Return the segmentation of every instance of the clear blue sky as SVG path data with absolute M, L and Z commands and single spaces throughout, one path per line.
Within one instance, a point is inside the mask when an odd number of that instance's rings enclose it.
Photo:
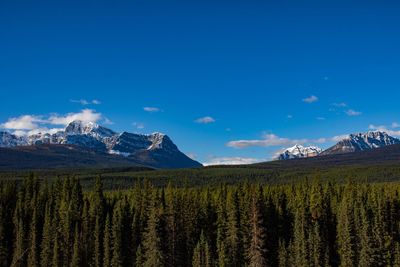
M 270 159 L 275 152 L 294 143 L 315 144 L 325 148 L 332 144 L 334 136 L 368 130 L 371 124 L 385 128 L 393 134 L 399 134 L 394 122 L 400 123 L 400 3 L 396 1 L 114 1 L 16 1 L 0 0 L 0 122 L 3 126 L 11 118 L 17 118 L 22 115 L 36 115 L 45 120 L 55 112 L 60 116 L 88 109 L 93 113 L 101 113 L 100 124 L 107 118 L 113 122 L 112 129 L 146 133 L 160 131 L 168 134 L 183 151 L 195 156 L 200 162 L 216 162 L 226 158 L 248 158 L 244 161 Z M 88 101 L 97 100 L 102 104 L 81 105 L 80 99 Z M 159 108 L 158 112 L 145 112 L 144 107 Z M 200 123 L 195 120 L 209 116 L 214 120 L 201 120 L 210 123 Z

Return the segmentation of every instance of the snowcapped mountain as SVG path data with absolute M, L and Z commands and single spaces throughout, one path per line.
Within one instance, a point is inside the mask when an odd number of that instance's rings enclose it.
M 279 160 L 285 160 L 301 158 L 306 158 L 318 156 L 322 151 L 322 149 L 318 147 L 314 146 L 310 146 L 306 147 L 300 145 L 296 145 L 287 149 L 276 158 Z
M 0 147 L 12 147 L 22 145 L 26 145 L 28 144 L 26 139 L 22 137 L 17 136 L 7 132 L 0 132 Z
M 6 132 L 0 132 L 0 147 L 11 147 L 35 145 L 73 145 L 87 149 L 91 149 L 99 153 L 105 153 L 123 156 L 124 158 L 128 158 L 137 163 L 153 167 L 162 168 L 197 167 L 202 165 L 191 159 L 181 152 L 168 136 L 160 133 L 154 133 L 149 135 L 135 134 L 126 132 L 118 133 L 92 122 L 72 121 L 65 129 L 54 134 L 44 133 L 40 133 L 28 136 L 19 136 Z
M 347 137 L 340 141 L 335 145 L 321 153 L 321 155 L 327 155 L 347 153 L 362 151 L 373 149 L 396 144 L 400 144 L 400 140 L 389 135 L 385 132 L 375 131 L 370 131 L 366 133 L 351 134 Z

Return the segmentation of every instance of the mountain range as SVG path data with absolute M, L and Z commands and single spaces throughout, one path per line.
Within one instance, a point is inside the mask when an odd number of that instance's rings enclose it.
M 380 148 L 390 145 L 400 144 L 400 140 L 389 135 L 385 132 L 377 131 L 368 131 L 370 132 L 363 133 L 351 134 L 341 140 L 333 146 L 323 151 L 322 149 L 314 146 L 305 147 L 301 145 L 296 145 L 287 149 L 276 157 L 276 159 L 281 160 L 315 157 L 320 156 L 334 155 L 341 154 L 364 151 L 373 149 Z
M 86 156 L 91 153 L 93 155 L 92 159 L 96 158 L 98 163 L 112 162 L 124 164 L 133 164 L 157 168 L 182 168 L 199 167 L 203 165 L 183 154 L 167 135 L 160 133 L 155 133 L 148 135 L 137 134 L 125 132 L 119 133 L 105 127 L 99 125 L 93 122 L 73 121 L 67 125 L 65 129 L 52 134 L 48 133 L 42 133 L 26 136 L 18 136 L 8 132 L 0 132 L 0 152 L 0 158 L 5 158 L 9 155 L 19 152 L 23 153 L 26 158 L 35 158 L 39 150 L 43 157 L 47 154 L 53 161 L 64 160 L 71 160 L 68 156 L 68 151 L 81 152 L 82 156 Z M 79 154 L 75 153 L 73 161 L 79 162 Z

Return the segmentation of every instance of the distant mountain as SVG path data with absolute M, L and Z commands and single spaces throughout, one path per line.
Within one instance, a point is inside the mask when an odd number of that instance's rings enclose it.
M 64 130 L 53 134 L 43 133 L 27 136 L 19 136 L 6 132 L 0 132 L 0 147 L 7 148 L 12 148 L 14 154 L 20 151 L 27 151 L 18 148 L 24 146 L 46 146 L 46 150 L 51 152 L 50 154 L 59 156 L 51 150 L 60 151 L 60 147 L 65 146 L 67 150 L 63 151 L 63 155 L 66 155 L 65 151 L 72 151 L 70 148 L 75 146 L 74 151 L 81 149 L 84 154 L 89 150 L 95 153 L 97 158 L 103 155 L 112 155 L 113 162 L 118 160 L 118 158 L 126 164 L 128 162 L 156 168 L 186 168 L 203 166 L 199 163 L 191 159 L 181 152 L 168 136 L 160 133 L 154 133 L 149 135 L 135 134 L 126 132 L 118 133 L 92 122 L 72 121 Z M 36 153 L 34 149 L 28 149 L 31 156 Z M 0 152 L 4 153 L 8 150 L 2 149 Z M 41 151 L 43 157 L 45 158 L 43 150 L 37 149 Z M 101 162 L 101 160 L 96 161 Z
M 301 145 L 296 145 L 287 149 L 276 158 L 279 160 L 286 160 L 293 159 L 306 158 L 318 156 L 322 151 L 322 149 L 318 147 L 314 146 L 311 146 L 305 147 Z
M 322 152 L 320 155 L 331 155 L 347 153 L 362 151 L 384 147 L 389 145 L 400 144 L 400 140 L 389 135 L 385 132 L 375 131 L 370 131 L 366 133 L 351 134 L 347 137 L 340 141 L 335 145 L 328 149 Z

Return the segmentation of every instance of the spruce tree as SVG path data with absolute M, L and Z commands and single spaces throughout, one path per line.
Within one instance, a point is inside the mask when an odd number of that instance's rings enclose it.
M 193 257 L 192 264 L 193 267 L 211 267 L 212 265 L 211 254 L 209 246 L 204 234 L 202 231 L 199 242 L 197 244 L 193 253 Z
M 250 246 L 248 254 L 249 262 L 249 266 L 254 267 L 267 266 L 267 262 L 266 255 L 267 250 L 265 246 L 266 232 L 263 215 L 262 213 L 263 209 L 263 197 L 262 188 L 260 187 L 253 192 L 251 205 L 250 222 L 251 223 L 250 227 L 251 231 Z
M 108 213 L 107 214 L 104 231 L 104 236 L 103 243 L 104 247 L 103 250 L 104 254 L 103 261 L 103 267 L 109 267 L 111 266 L 112 252 L 111 247 L 112 243 L 111 224 L 110 217 Z
M 147 224 L 146 231 L 144 235 L 143 243 L 144 255 L 145 261 L 143 266 L 149 267 L 164 266 L 165 264 L 165 257 L 164 240 L 162 239 L 165 235 L 165 233 L 162 216 L 163 216 L 162 210 L 159 206 L 160 202 L 158 201 L 157 192 L 154 192 L 152 203 L 150 207 L 149 213 L 149 218 Z
M 81 255 L 80 236 L 78 226 L 78 224 L 75 225 L 74 241 L 73 246 L 73 250 L 71 262 L 71 267 L 78 267 L 82 265 L 81 256 Z

